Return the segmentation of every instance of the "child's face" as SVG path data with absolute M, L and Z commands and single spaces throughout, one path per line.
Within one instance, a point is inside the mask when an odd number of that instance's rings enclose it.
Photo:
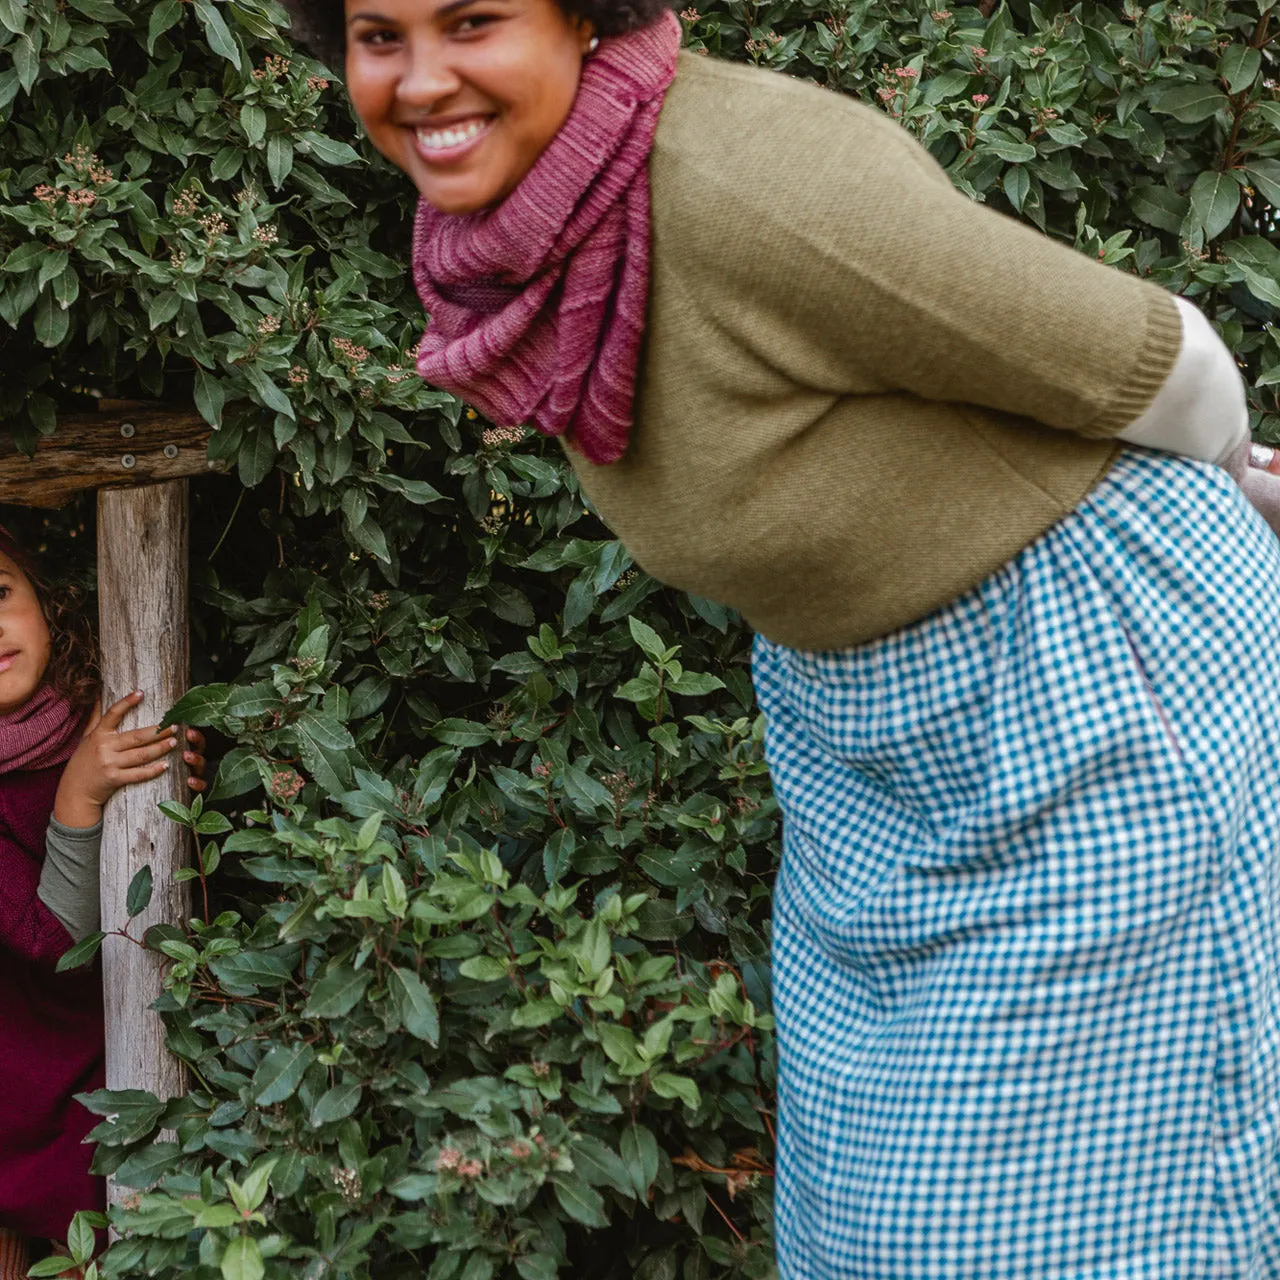
M 8 556 L 0 552 L 0 715 L 19 709 L 35 692 L 43 678 L 50 659 L 51 643 L 49 629 L 36 592 L 28 578 Z

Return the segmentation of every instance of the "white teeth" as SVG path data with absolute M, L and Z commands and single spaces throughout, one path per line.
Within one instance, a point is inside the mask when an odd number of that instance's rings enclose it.
M 419 145 L 425 150 L 444 150 L 458 145 L 474 137 L 486 127 L 488 122 L 484 120 L 473 120 L 464 126 L 447 128 L 442 130 L 416 129 L 416 135 Z

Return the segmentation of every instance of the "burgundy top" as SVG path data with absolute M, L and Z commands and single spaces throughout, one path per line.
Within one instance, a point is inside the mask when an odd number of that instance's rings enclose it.
M 93 1149 L 82 1140 L 98 1120 L 72 1099 L 74 1094 L 102 1087 L 104 1043 L 101 978 L 99 966 L 58 976 L 54 971 L 57 960 L 72 944 L 70 935 L 37 895 L 48 825 L 63 765 L 40 770 L 0 774 L 0 1225 L 37 1237 L 63 1239 L 75 1211 L 104 1207 L 104 1183 L 87 1172 Z

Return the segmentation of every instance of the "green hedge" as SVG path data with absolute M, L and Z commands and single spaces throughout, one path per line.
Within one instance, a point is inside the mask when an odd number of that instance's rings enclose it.
M 195 484 L 197 688 L 177 713 L 210 729 L 224 757 L 211 805 L 173 812 L 202 842 L 196 920 L 148 937 L 173 961 L 166 1005 L 173 1050 L 191 1065 L 193 1092 L 166 1106 L 144 1095 L 96 1096 L 100 1166 L 140 1193 L 114 1220 L 123 1237 L 96 1263 L 100 1276 L 246 1280 L 262 1277 L 663 1280 L 769 1275 L 773 1075 L 767 968 L 768 901 L 780 827 L 765 775 L 742 626 L 719 606 L 658 589 L 586 510 L 557 449 L 524 431 L 497 431 L 411 373 L 420 316 L 404 268 L 411 203 L 401 178 L 368 154 L 330 73 L 288 46 L 271 0 L 0 0 L 0 415 L 24 447 L 94 393 L 194 403 L 216 428 L 211 448 L 236 474 Z M 1280 199 L 1271 7 L 1262 3 L 966 7 L 725 2 L 683 15 L 691 47 L 784 70 L 880 104 L 935 152 L 961 187 L 1102 259 L 1194 297 L 1214 318 L 1249 372 L 1258 434 L 1280 439 L 1279 266 L 1267 202 Z M 85 514 L 76 508 L 27 532 L 72 552 Z

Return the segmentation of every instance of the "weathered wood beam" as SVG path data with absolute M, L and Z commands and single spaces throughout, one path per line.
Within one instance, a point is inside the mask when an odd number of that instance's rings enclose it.
M 156 722 L 185 691 L 189 672 L 187 481 L 105 490 L 98 497 L 99 626 L 105 706 L 137 688 L 146 694 L 140 709 L 127 719 L 125 728 Z M 118 791 L 105 808 L 101 861 L 101 927 L 109 933 L 126 925 L 126 890 L 141 867 L 151 866 L 154 888 L 149 908 L 128 925 L 132 936 L 139 939 L 154 923 L 180 924 L 191 915 L 189 887 L 173 878 L 188 859 L 186 832 L 159 813 L 158 802 L 169 799 L 188 800 L 179 745 L 168 771 L 152 782 L 131 785 Z M 161 994 L 163 957 L 119 937 L 108 936 L 102 951 L 106 1024 L 106 1084 L 111 1089 L 145 1089 L 161 1097 L 177 1096 L 186 1090 L 182 1065 L 166 1050 L 164 1025 L 150 1007 Z M 109 1181 L 109 1196 L 114 1204 L 127 1193 Z
M 20 454 L 10 437 L 0 437 L 0 502 L 43 508 L 59 507 L 84 490 L 135 486 L 198 475 L 220 468 L 205 457 L 211 428 L 195 410 L 163 405 L 105 402 L 100 412 L 60 416 L 54 435 L 40 439 L 33 458 Z

